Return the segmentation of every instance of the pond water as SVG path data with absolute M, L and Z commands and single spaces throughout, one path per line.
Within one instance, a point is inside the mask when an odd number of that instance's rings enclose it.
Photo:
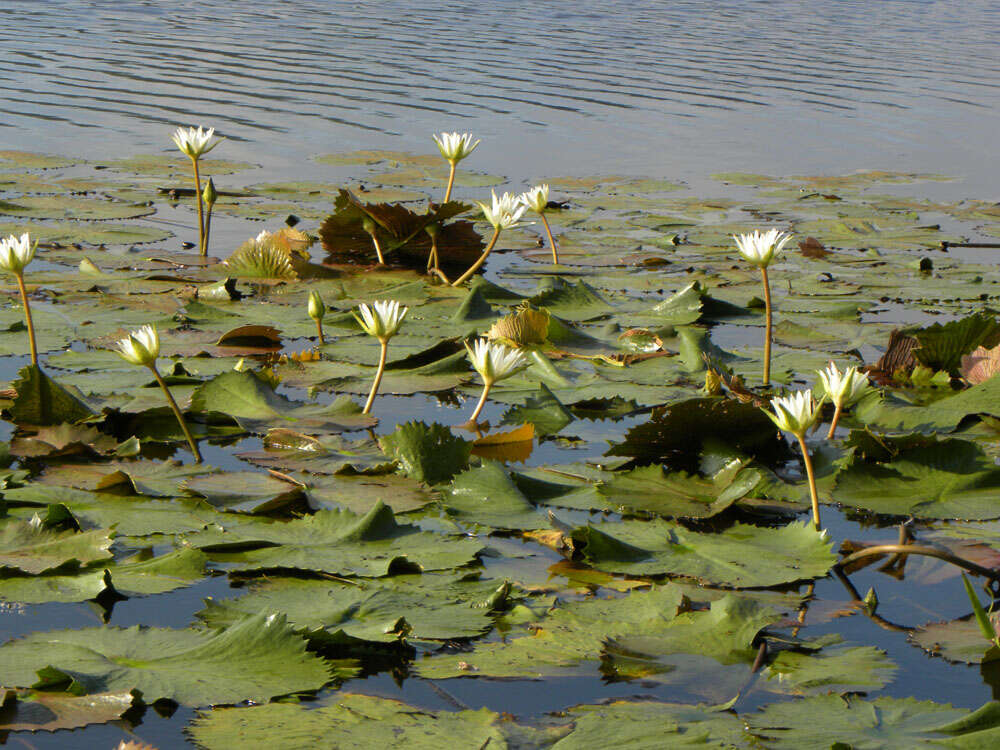
M 1000 63 L 995 50 L 1000 10 L 991 2 L 616 2 L 489 4 L 458 2 L 278 2 L 230 3 L 7 0 L 0 9 L 2 149 L 72 155 L 95 163 L 147 153 L 174 153 L 168 135 L 178 124 L 214 125 L 227 141 L 209 156 L 249 162 L 261 168 L 217 178 L 221 188 L 299 180 L 336 180 L 346 174 L 309 157 L 365 149 L 433 153 L 429 133 L 445 130 L 471 131 L 484 142 L 464 166 L 503 176 L 515 190 L 537 178 L 565 175 L 645 176 L 681 183 L 680 198 L 724 194 L 731 202 L 722 218 L 734 222 L 742 201 L 758 201 L 761 191 L 790 189 L 794 182 L 721 185 L 711 174 L 840 175 L 867 169 L 948 175 L 949 180 L 878 184 L 879 196 L 918 196 L 929 203 L 888 209 L 917 234 L 880 235 L 911 262 L 929 256 L 934 244 L 913 228 L 934 221 L 947 236 L 989 242 L 997 232 L 965 213 L 961 199 L 998 199 L 992 147 L 1000 124 Z M 783 593 L 815 597 L 803 612 L 804 638 L 834 635 L 882 649 L 898 668 L 895 679 L 871 695 L 930 700 L 972 709 L 1000 694 L 999 671 L 933 657 L 906 641 L 906 627 L 968 615 L 969 603 L 952 568 L 910 557 L 906 577 L 894 577 L 871 566 L 850 576 L 857 593 L 878 589 L 878 618 L 866 617 L 837 577 L 778 587 Z M 539 680 L 427 679 L 405 660 L 384 669 L 372 664 L 346 686 L 352 691 L 398 699 L 427 710 L 492 709 L 531 723 L 573 705 L 634 696 L 686 703 L 702 700 L 689 684 L 654 678 L 610 678 L 594 667 Z M 58 628 L 147 625 L 185 628 L 210 597 L 219 602 L 245 593 L 219 574 L 172 592 L 118 601 L 110 610 L 92 603 L 3 604 L 0 640 Z M 149 707 L 128 730 L 116 723 L 65 733 L 16 733 L 1 739 L 38 748 L 111 746 L 130 735 L 163 749 L 192 746 L 183 731 L 197 712 Z M 606 447 L 649 418 L 645 410 L 612 421 L 578 419 L 565 440 L 540 441 L 518 469 L 602 460 Z M 382 420 L 372 434 L 387 435 L 408 418 L 459 424 L 475 402 L 469 387 L 441 399 L 421 392 L 379 399 Z M 587 276 L 595 267 L 573 264 L 565 278 L 589 280 L 619 303 L 649 296 L 651 306 L 684 286 L 698 259 L 686 253 L 665 272 L 661 288 L 635 274 Z M 971 305 L 911 299 L 887 293 L 859 319 L 872 326 L 959 318 Z M 524 542 L 532 557 L 520 563 L 508 534 L 501 534 L 496 557 L 484 559 L 488 577 L 524 577 L 541 591 L 546 570 L 564 557 L 543 544 Z M 825 506 L 823 521 L 833 541 L 892 542 L 900 518 Z M 516 252 L 491 260 L 486 277 L 526 294 L 552 270 L 530 257 L 531 243 L 513 241 Z M 175 252 L 190 235 L 191 207 L 163 201 L 146 223 L 175 235 L 157 246 Z M 237 213 L 219 213 L 212 250 L 222 257 L 263 226 Z M 260 437 L 242 437 L 238 442 L 205 444 L 205 461 L 227 472 L 254 469 L 234 454 L 261 449 Z M 713 327 L 713 342 L 724 349 L 755 353 L 762 327 L 727 319 Z M 847 334 L 837 327 L 838 359 L 877 360 L 886 336 Z M 972 249 L 933 258 L 943 267 L 959 256 L 988 276 L 996 268 L 994 249 Z M 739 700 L 741 715 L 783 698 L 752 684 Z M 316 396 L 296 382 L 277 391 L 292 400 L 332 402 L 332 388 Z M 553 572 L 552 593 L 575 602 L 586 588 Z M 0 357 L 0 380 L 13 381 L 28 359 L 15 355 Z M 33 267 L 50 285 L 65 259 L 40 256 Z M 605 516 L 562 508 L 557 523 L 578 526 Z M 995 433 L 982 429 L 972 435 L 990 458 L 999 452 Z M 515 398 L 488 404 L 484 417 L 497 425 Z M 287 335 L 286 352 L 311 349 L 308 331 Z M 435 511 L 416 516 L 430 531 L 445 524 Z M 40 314 L 59 315 L 59 300 L 38 300 Z M 55 378 L 83 370 L 51 360 Z M 787 482 L 802 481 L 793 461 L 781 469 Z M 597 337 L 600 324 L 584 315 L 579 325 Z M 71 179 L 95 173 L 85 165 L 66 172 Z M 862 192 L 847 202 L 871 207 Z M 462 200 L 486 193 L 465 188 Z M 799 386 L 812 377 L 793 372 Z
M 1000 62 L 994 48 L 1000 10 L 989 0 L 962 2 L 915 0 L 808 2 L 596 2 L 504 4 L 394 1 L 367 5 L 333 0 L 226 4 L 52 0 L 9 0 L 0 11 L 0 35 L 6 54 L 0 89 L 5 147 L 91 154 L 94 158 L 167 148 L 165 134 L 180 122 L 212 124 L 229 138 L 228 155 L 262 163 L 280 179 L 299 171 L 310 154 L 359 148 L 427 150 L 429 134 L 443 129 L 475 132 L 491 145 L 476 157 L 486 170 L 502 168 L 519 175 L 608 172 L 700 180 L 718 171 L 806 174 L 863 169 L 939 172 L 963 178 L 966 195 L 995 196 L 994 162 L 986 157 L 998 125 Z

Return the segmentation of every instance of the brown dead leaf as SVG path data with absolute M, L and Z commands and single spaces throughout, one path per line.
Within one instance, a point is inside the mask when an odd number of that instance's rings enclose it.
M 798 243 L 802 255 L 807 258 L 816 259 L 822 259 L 831 254 L 820 241 L 811 236 Z

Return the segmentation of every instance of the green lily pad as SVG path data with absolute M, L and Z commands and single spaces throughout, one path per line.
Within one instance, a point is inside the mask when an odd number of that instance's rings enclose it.
M 470 469 L 456 476 L 451 485 L 445 492 L 443 502 L 450 515 L 462 522 L 504 529 L 532 529 L 547 528 L 549 523 L 521 491 L 498 461 L 484 460 L 480 467 Z
M 78 244 L 95 246 L 110 245 L 135 245 L 159 242 L 173 236 L 169 230 L 136 224 L 58 222 L 44 224 L 35 222 L 30 224 L 0 223 L 0 235 L 19 234 L 30 232 L 32 238 L 44 243 L 58 243 L 66 245 Z
M 295 634 L 282 615 L 259 615 L 243 619 L 223 631 L 136 627 L 126 628 L 107 627 L 34 633 L 0 646 L 0 666 L 9 684 L 24 686 L 64 684 L 80 692 L 140 691 L 147 702 L 165 699 L 192 706 L 248 700 L 259 702 L 295 691 L 317 689 L 334 677 L 332 669 L 324 660 L 306 652 L 306 641 Z
M 982 631 L 974 618 L 969 618 L 939 623 L 931 623 L 911 632 L 908 637 L 911 642 L 932 654 L 940 656 L 950 661 L 977 664 L 995 660 L 1000 655 L 991 642 L 985 639 Z
M 216 710 L 199 716 L 186 732 L 205 750 L 234 750 L 262 742 L 273 747 L 345 747 L 361 746 L 373 748 L 405 747 L 414 750 L 432 750 L 443 747 L 456 750 L 481 750 L 486 747 L 507 748 L 515 746 L 514 737 L 523 738 L 529 731 L 489 709 L 454 711 L 426 711 L 394 700 L 364 695 L 338 694 L 334 703 L 310 709 L 302 705 L 275 703 L 247 708 Z M 522 747 L 543 747 L 543 743 L 530 742 Z
M 578 674 L 583 666 L 594 666 L 601 653 L 607 638 L 635 632 L 659 631 L 675 617 L 681 601 L 681 590 L 670 585 L 644 592 L 634 591 L 623 599 L 599 599 L 558 605 L 542 619 L 529 614 L 530 630 L 522 630 L 519 637 L 509 633 L 506 642 L 481 643 L 470 653 L 440 655 L 420 660 L 416 665 L 418 674 L 429 679 L 490 677 L 539 678 Z
M 225 628 L 242 618 L 260 612 L 282 612 L 307 638 L 329 644 L 362 641 L 379 644 L 390 644 L 408 641 L 469 639 L 481 636 L 492 627 L 490 599 L 498 589 L 496 582 L 467 580 L 448 575 L 425 574 L 396 576 L 380 579 L 338 583 L 304 579 L 270 578 L 239 598 L 219 601 L 209 600 L 198 616 L 212 628 Z
M 736 696 L 746 679 L 746 671 L 757 655 L 755 640 L 762 629 L 776 622 L 779 616 L 774 610 L 751 600 L 742 599 L 729 595 L 712 603 L 708 611 L 685 612 L 678 615 L 659 632 L 631 634 L 611 639 L 607 645 L 603 671 L 617 679 L 640 679 L 687 686 L 695 694 L 707 699 L 721 702 Z
M 666 747 L 675 748 L 695 747 L 734 750 L 751 747 L 745 734 L 743 724 L 733 713 L 711 707 L 641 701 L 629 702 L 620 701 L 607 704 L 575 706 L 564 713 L 572 722 L 572 732 L 552 746 L 552 750 L 591 750 L 604 747 L 621 747 L 630 750 L 661 750 Z
M 875 747 L 887 750 L 910 750 L 923 747 L 987 748 L 993 746 L 1000 734 L 1000 704 L 988 703 L 975 712 L 929 701 L 883 697 L 871 701 L 832 695 L 812 697 L 790 702 L 769 704 L 761 712 L 744 716 L 751 733 L 776 750 L 799 750 L 806 747 Z
M 90 568 L 72 575 L 57 572 L 31 577 L 24 576 L 0 578 L 0 599 L 28 603 L 59 602 L 76 602 L 95 598 L 104 591 L 112 590 L 123 596 L 160 594 L 195 583 L 203 578 L 207 556 L 197 550 L 183 549 L 153 558 L 141 553 L 132 558 L 104 566 Z
M 765 670 L 768 688 L 777 692 L 798 695 L 810 695 L 828 693 L 866 692 L 879 690 L 891 681 L 897 672 L 897 666 L 878 648 L 865 646 L 845 647 L 823 649 L 818 653 L 805 653 L 793 651 L 781 651 Z
M 0 215 L 36 220 L 41 219 L 66 220 L 105 220 L 137 218 L 155 213 L 155 208 L 149 204 L 134 204 L 115 201 L 65 196 L 23 196 L 10 201 L 0 200 Z
M 448 480 L 467 466 L 471 452 L 471 443 L 454 435 L 448 428 L 436 423 L 429 426 L 422 422 L 413 421 L 399 426 L 395 432 L 380 438 L 379 443 L 386 455 L 398 461 L 403 472 L 408 476 L 431 485 L 437 484 Z
M 851 506 L 893 515 L 911 515 L 923 518 L 949 518 L 977 520 L 1000 517 L 1000 509 L 996 502 L 1000 485 L 1000 468 L 974 443 L 958 440 L 947 440 L 904 450 L 887 463 L 869 463 L 856 460 L 837 475 L 832 494 L 835 501 Z
M 2 693 L 2 712 L 0 720 L 0 732 L 27 732 L 70 730 L 94 724 L 102 724 L 118 719 L 136 704 L 136 697 L 130 691 L 122 691 L 79 696 L 68 693 L 41 691 L 21 691 L 7 690 Z
M 573 543 L 585 560 L 597 569 L 632 575 L 677 575 L 736 588 L 772 586 L 793 581 L 825 576 L 836 560 L 825 535 L 812 529 L 809 523 L 793 523 L 781 528 L 771 529 L 737 523 L 720 533 L 693 532 L 679 524 L 653 520 L 590 525 L 573 530 Z
M 762 475 L 754 470 L 743 470 L 741 462 L 734 462 L 711 478 L 703 478 L 682 472 L 665 472 L 662 466 L 652 465 L 613 475 L 611 479 L 598 486 L 598 492 L 609 504 L 630 512 L 643 511 L 674 518 L 708 518 L 718 514 L 749 493 L 759 484 Z
M 322 510 L 310 516 L 291 521 L 277 521 L 237 517 L 225 522 L 224 528 L 187 535 L 187 541 L 193 546 L 212 553 L 244 550 L 233 561 L 239 568 L 247 570 L 282 568 L 324 572 L 332 574 L 380 577 L 399 569 L 440 570 L 463 566 L 473 561 L 483 547 L 473 539 L 443 538 L 437 534 L 421 531 L 413 525 L 397 523 L 391 510 L 379 501 L 366 515 L 357 515 L 347 510 Z
M 86 532 L 62 531 L 46 528 L 39 518 L 26 522 L 15 519 L 7 519 L 0 522 L 0 569 L 8 569 L 30 574 L 37 574 L 63 567 L 75 567 L 110 559 L 111 538 L 106 530 L 95 530 Z

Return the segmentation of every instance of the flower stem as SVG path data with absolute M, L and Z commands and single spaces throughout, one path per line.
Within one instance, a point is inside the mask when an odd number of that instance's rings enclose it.
M 363 410 L 363 414 L 369 414 L 375 398 L 385 369 L 387 354 L 387 347 L 388 341 L 386 340 L 381 342 L 381 348 L 377 372 L 369 395 Z
M 322 323 L 322 319 L 317 319 L 316 323 L 318 335 L 320 345 L 324 345 L 325 341 Z
M 492 383 L 486 382 L 484 386 L 480 399 L 469 421 L 470 423 L 477 424 L 477 421 L 485 405 L 489 393 L 492 387 Z
M 478 260 L 463 274 L 456 281 L 452 283 L 453 288 L 459 286 L 475 274 L 485 261 L 493 249 L 500 235 L 500 228 L 496 227 L 493 236 L 486 248 Z
M 766 325 L 765 336 L 764 364 L 763 385 L 768 387 L 770 379 L 771 351 L 772 327 L 772 303 L 767 268 L 762 266 L 761 269 L 765 300 Z
M 1000 571 L 982 566 L 975 562 L 955 555 L 948 551 L 927 545 L 907 544 L 884 544 L 864 548 L 848 555 L 836 563 L 835 568 L 842 569 L 864 558 L 889 554 L 914 555 L 934 557 L 963 568 L 975 574 L 981 575 L 994 581 L 1000 580 Z
M 37 347 L 31 312 L 26 288 L 23 277 L 23 273 L 15 274 L 18 284 L 23 303 L 30 348 L 32 365 L 37 367 L 38 361 Z
M 558 262 L 557 248 L 547 219 L 543 212 L 540 215 L 549 240 L 551 250 L 553 259 L 553 264 L 558 265 L 559 261 Z
M 456 162 L 450 162 L 450 168 L 448 182 L 443 202 L 446 203 L 450 200 L 451 193 L 453 188 L 456 171 Z
M 832 440 L 842 412 L 842 404 L 836 404 L 835 410 L 827 436 L 827 440 Z
M 805 444 L 804 433 L 800 435 L 796 435 L 800 446 L 809 484 L 811 499 L 814 528 L 818 531 L 822 530 L 820 516 L 818 496 L 813 466 L 807 445 Z
M 438 267 L 438 252 L 436 235 L 431 235 L 431 250 L 428 257 L 427 269 L 429 272 L 432 268 L 437 269 Z
M 203 256 L 207 256 L 210 237 L 210 230 L 213 206 L 215 204 L 208 204 L 205 213 L 203 249 L 202 254 Z
M 381 248 L 380 244 L 374 231 L 371 231 L 371 236 L 374 248 L 376 252 L 377 257 L 379 265 L 384 265 L 384 259 Z
M 199 251 L 202 256 L 206 255 L 205 240 L 205 225 L 203 213 L 203 202 L 198 161 L 197 157 L 191 157 L 193 168 L 196 187 L 196 195 L 198 212 L 199 232 Z
M 154 362 L 148 366 L 163 391 L 170 406 L 185 436 L 195 458 L 195 463 L 202 463 L 202 457 L 198 447 L 189 429 L 182 413 L 172 395 L 166 383 L 158 371 Z

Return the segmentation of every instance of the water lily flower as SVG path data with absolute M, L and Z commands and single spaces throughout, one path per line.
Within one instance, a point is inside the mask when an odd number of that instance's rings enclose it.
M 760 267 L 765 267 L 769 266 L 791 238 L 790 234 L 782 232 L 775 227 L 765 232 L 754 230 L 753 232 L 739 235 L 732 235 L 739 251 L 745 260 Z
M 17 281 L 23 305 L 28 333 L 32 365 L 37 366 L 38 362 L 37 346 L 30 306 L 24 279 L 24 270 L 33 258 L 37 249 L 37 241 L 33 243 L 28 233 L 24 233 L 20 236 L 10 235 L 0 240 L 0 269 L 12 274 Z
M 512 376 L 528 366 L 528 362 L 524 355 L 518 350 L 501 343 L 492 342 L 487 339 L 482 338 L 476 340 L 471 347 L 466 343 L 469 358 L 473 366 L 483 379 L 484 387 L 479 401 L 470 419 L 470 423 L 476 423 L 487 399 L 488 395 L 494 384 Z
M 355 317 L 365 332 L 378 339 L 381 343 L 385 343 L 396 334 L 408 311 L 407 307 L 401 306 L 399 302 L 394 300 L 376 301 L 373 305 L 361 304 Z
M 795 436 L 799 443 L 809 483 L 812 504 L 813 522 L 817 531 L 821 530 L 818 496 L 812 462 L 805 440 L 806 433 L 815 423 L 819 415 L 822 401 L 816 402 L 810 389 L 787 396 L 771 399 L 772 412 L 764 409 L 764 412 L 780 430 L 789 432 Z
M 190 127 L 185 129 L 179 126 L 171 137 L 178 148 L 192 159 L 197 159 L 214 149 L 220 141 L 210 142 L 214 135 L 215 129 L 210 127 L 206 132 L 200 125 L 197 129 Z
M 830 398 L 835 407 L 834 415 L 826 439 L 832 439 L 842 411 L 856 402 L 871 390 L 867 377 L 858 371 L 857 366 L 850 366 L 842 374 L 832 360 L 824 370 L 816 371 L 826 396 Z
M 387 348 L 389 340 L 396 334 L 408 311 L 408 307 L 402 307 L 398 301 L 376 301 L 372 306 L 361 304 L 354 316 L 364 331 L 379 340 L 381 346 L 378 367 L 373 385 L 363 410 L 364 414 L 369 414 L 384 373 L 387 356 Z
M 557 250 L 550 227 L 545 214 L 548 208 L 549 196 L 549 186 L 546 184 L 540 184 L 521 194 L 518 199 L 525 207 L 534 210 L 541 218 L 548 237 L 553 257 L 553 263 L 558 265 L 558 259 Z
M 492 202 L 488 204 L 477 201 L 487 222 L 491 224 L 495 230 L 514 228 L 520 226 L 519 222 L 527 207 L 521 203 L 520 198 L 507 191 L 498 197 L 495 191 L 492 191 Z
M 319 293 L 314 290 L 309 293 L 307 309 L 309 317 L 316 322 L 319 341 L 321 345 L 325 343 L 322 322 L 324 316 L 326 311 L 326 307 Z
M 0 241 L 0 269 L 16 275 L 20 275 L 33 258 L 37 248 L 37 243 L 32 243 L 28 233 L 24 233 L 20 236 L 10 235 Z
M 146 325 L 130 333 L 126 338 L 117 342 L 118 353 L 127 361 L 134 365 L 147 366 L 155 365 L 160 351 L 160 342 L 157 330 L 152 325 Z
M 202 456 L 183 416 L 166 383 L 156 367 L 156 363 L 160 350 L 160 341 L 158 333 L 155 327 L 151 325 L 146 325 L 131 332 L 124 338 L 119 340 L 116 345 L 119 355 L 129 363 L 149 368 L 154 377 L 164 393 L 170 407 L 175 415 L 195 458 L 196 463 L 202 463 Z
M 450 133 L 443 132 L 439 135 L 431 135 L 443 158 L 449 162 L 450 168 L 448 181 L 444 199 L 445 204 L 449 201 L 454 183 L 457 164 L 471 153 L 480 143 L 479 139 L 472 141 L 472 135 L 467 133 L 460 134 L 456 132 Z
M 766 322 L 763 385 L 769 385 L 772 335 L 772 306 L 768 274 L 767 269 L 776 256 L 791 239 L 791 235 L 774 228 L 763 233 L 756 230 L 750 233 L 733 236 L 739 251 L 744 259 L 760 268 L 764 290 Z
M 542 215 L 548 209 L 549 195 L 549 188 L 548 184 L 542 184 L 534 187 L 529 190 L 524 192 L 519 196 L 519 200 L 527 207 Z
M 520 201 L 518 197 L 508 192 L 498 197 L 492 190 L 492 202 L 489 204 L 477 201 L 487 222 L 493 226 L 494 232 L 492 237 L 479 259 L 461 276 L 451 286 L 459 286 L 474 274 L 483 264 L 494 248 L 502 230 L 516 227 L 521 225 L 520 220 L 527 207 Z
M 199 163 L 200 158 L 216 147 L 221 140 L 211 141 L 216 129 L 210 128 L 205 132 L 200 125 L 196 130 L 193 126 L 186 129 L 178 127 L 171 137 L 179 149 L 190 158 L 193 166 L 198 213 L 199 229 L 199 251 L 203 256 L 207 254 L 206 227 L 203 206 L 204 199 L 200 182 Z
M 452 163 L 456 163 L 464 159 L 472 153 L 482 140 L 477 138 L 473 143 L 473 136 L 469 133 L 443 132 L 438 135 L 431 135 L 443 158 Z

